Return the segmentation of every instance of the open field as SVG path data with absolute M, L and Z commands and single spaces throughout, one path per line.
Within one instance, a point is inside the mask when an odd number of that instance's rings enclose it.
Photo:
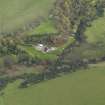
M 55 0 L 0 0 L 0 32 L 7 32 L 15 30 L 21 28 L 25 27 L 23 26 L 31 22 L 36 20 L 39 17 L 48 17 L 49 10 L 51 9 Z
M 5 92 L 4 96 L 1 96 L 0 99 L 1 104 L 0 105 L 39 105 L 105 105 L 105 83 L 104 85 L 105 79 L 105 63 L 99 63 L 101 64 L 92 65 L 86 70 L 81 70 L 71 74 L 52 80 L 41 83 L 37 85 L 32 86 L 25 89 L 19 89 L 17 88 L 20 82 L 18 81 L 14 83 L 8 85 L 8 87 L 3 91 Z

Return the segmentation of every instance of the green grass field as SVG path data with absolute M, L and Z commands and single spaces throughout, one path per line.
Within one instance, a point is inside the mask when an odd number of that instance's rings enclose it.
M 88 59 L 104 57 L 105 55 L 105 15 L 101 17 L 99 17 L 95 20 L 93 21 L 91 26 L 86 29 L 85 33 L 87 40 L 87 42 L 93 45 L 96 45 L 92 47 L 93 46 L 85 48 L 84 52 L 83 50 L 83 55 Z M 83 49 L 83 46 L 85 45 L 81 46 L 81 49 Z
M 0 105 L 105 105 L 105 67 L 105 63 L 99 63 L 101 64 L 92 65 L 91 64 L 87 70 L 81 70 L 74 73 L 63 76 L 56 79 L 47 81 L 36 85 L 34 85 L 25 89 L 19 89 L 17 88 L 20 82 L 18 81 L 14 83 L 8 85 L 6 89 L 3 91 L 5 92 L 4 96 L 0 96 Z
M 39 26 L 34 29 L 31 30 L 26 33 L 29 35 L 33 35 L 37 34 L 42 35 L 40 34 L 44 34 L 48 33 L 46 34 L 51 33 L 57 33 L 58 32 L 56 28 L 55 29 L 55 25 L 53 21 L 49 19 L 48 19 L 44 21 L 39 25 Z
M 90 43 L 95 43 L 99 42 L 103 43 L 105 39 L 105 16 L 101 17 L 97 18 L 99 19 L 94 20 L 91 27 L 88 27 L 85 33 L 87 37 L 87 41 Z
M 43 17 L 48 17 L 49 10 L 51 9 L 55 0 L 0 0 L 0 32 L 5 32 L 12 31 L 18 29 L 22 27 L 23 28 L 25 24 L 27 24 L 33 21 L 34 19 L 34 22 L 37 18 L 42 16 Z

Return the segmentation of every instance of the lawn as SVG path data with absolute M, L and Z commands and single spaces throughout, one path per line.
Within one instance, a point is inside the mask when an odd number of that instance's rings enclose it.
M 50 19 L 46 19 L 48 20 L 43 21 L 39 26 L 32 30 L 27 33 L 29 35 L 33 35 L 38 34 L 36 35 L 40 34 L 39 35 L 45 34 L 48 33 L 46 34 L 53 33 L 57 33 L 57 28 L 56 30 L 54 22 Z
M 0 0 L 0 32 L 8 32 L 21 28 L 25 27 L 23 26 L 31 22 L 36 20 L 37 18 L 42 17 L 48 17 L 49 10 L 53 7 L 53 2 L 54 4 L 55 0 Z
M 34 85 L 25 89 L 19 89 L 17 88 L 20 82 L 21 81 L 17 81 L 14 83 L 9 84 L 5 90 L 4 89 L 5 94 L 2 96 L 0 96 L 0 100 L 1 104 L 0 105 L 105 105 L 105 66 L 105 62 L 103 63 L 102 63 L 94 65 L 90 65 L 88 69 L 75 72 L 71 74 L 66 75 L 52 80 L 41 83 L 37 85 Z
M 102 42 L 100 43 L 104 42 L 105 38 L 105 16 L 101 17 L 97 18 L 99 19 L 94 20 L 91 27 L 88 27 L 85 33 L 87 38 L 87 41 L 90 43 L 95 43 L 99 42 L 97 43 Z

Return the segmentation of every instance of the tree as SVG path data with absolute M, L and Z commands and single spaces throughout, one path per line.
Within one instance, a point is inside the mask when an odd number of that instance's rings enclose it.
M 15 56 L 11 55 L 7 55 L 3 58 L 4 66 L 11 69 L 12 66 L 17 63 L 17 58 L 16 60 Z
M 105 2 L 105 0 L 101 0 L 99 1 L 98 1 L 96 5 L 97 15 L 99 16 L 103 16 L 104 14 Z
M 53 14 L 54 12 L 53 16 L 54 14 L 54 19 L 56 23 L 57 28 L 60 32 L 61 33 L 67 35 L 69 35 L 72 29 L 72 25 L 69 18 L 70 11 L 69 6 L 70 8 L 70 0 L 58 0 L 55 5 L 55 8 Z
M 92 21 L 97 17 L 97 13 L 99 16 L 99 13 L 102 14 L 104 9 L 103 9 L 105 6 L 105 1 L 103 0 L 58 0 L 55 4 L 55 8 L 53 14 L 55 16 L 53 16 L 57 27 L 61 34 L 62 33 L 64 35 L 72 35 L 72 33 L 75 33 L 75 36 L 77 40 L 81 42 L 84 38 L 84 36 L 83 38 L 84 32 L 86 28 L 90 23 Z

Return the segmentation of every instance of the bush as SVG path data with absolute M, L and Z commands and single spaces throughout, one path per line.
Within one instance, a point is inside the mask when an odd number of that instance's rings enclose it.
M 12 66 L 13 65 L 17 63 L 17 61 L 16 56 L 12 55 L 6 55 L 3 59 L 4 67 L 11 68 Z

